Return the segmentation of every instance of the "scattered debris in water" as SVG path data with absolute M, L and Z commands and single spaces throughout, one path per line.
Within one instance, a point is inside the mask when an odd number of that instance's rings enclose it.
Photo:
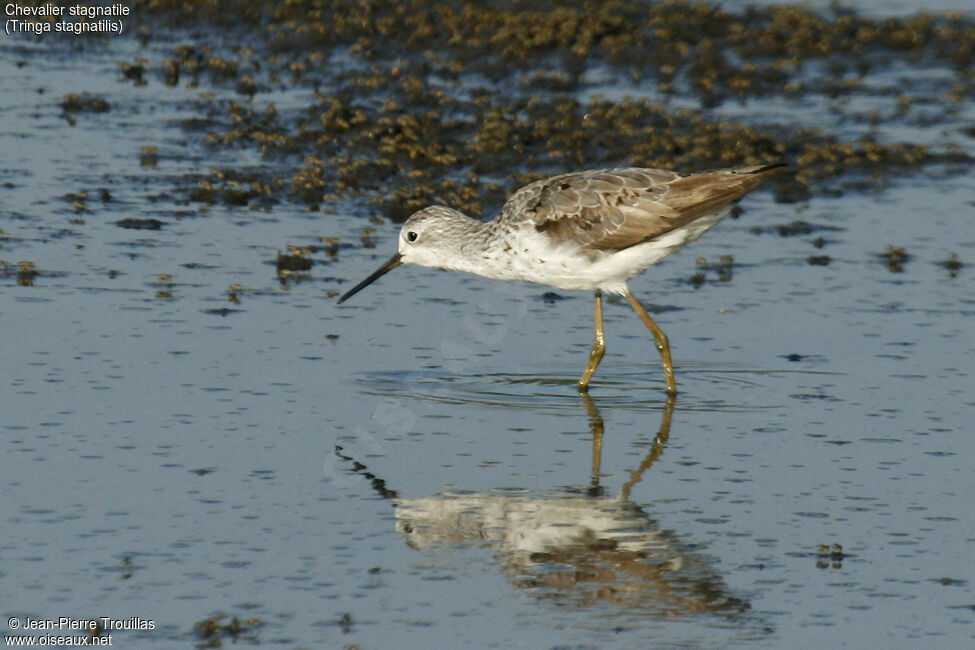
M 34 279 L 39 273 L 36 268 L 34 263 L 29 261 L 23 261 L 18 263 L 17 268 L 17 281 L 18 285 L 26 287 L 34 287 Z M 6 265 L 4 265 L 4 271 L 6 275 Z
M 306 271 L 311 269 L 313 262 L 307 255 L 311 252 L 307 249 L 300 249 L 289 246 L 289 253 L 284 253 L 278 252 L 276 260 L 277 272 L 288 271 L 292 272 L 297 271 Z
M 835 569 L 842 568 L 842 561 L 849 556 L 844 554 L 842 546 L 836 543 L 830 544 L 820 544 L 816 546 L 817 568 L 833 568 Z
M 201 639 L 202 643 L 198 644 L 197 648 L 215 648 L 222 647 L 224 638 L 236 644 L 237 640 L 243 640 L 253 644 L 259 643 L 256 633 L 257 629 L 265 624 L 258 618 L 239 619 L 235 616 L 224 624 L 224 615 L 216 615 L 196 623 L 193 628 L 196 635 Z
M 541 296 L 542 301 L 548 304 L 553 304 L 567 299 L 567 297 L 553 291 L 545 291 Z
M 125 80 L 133 81 L 135 86 L 143 86 L 147 83 L 144 77 L 146 67 L 149 63 L 146 59 L 138 58 L 135 63 L 129 64 L 123 62 L 119 63 L 119 67 Z
M 155 296 L 160 299 L 171 299 L 174 297 L 173 292 L 173 276 L 169 274 L 161 274 L 157 276 L 157 282 L 151 283 L 151 285 L 157 288 Z
M 713 273 L 717 274 L 717 282 L 730 282 L 733 277 L 734 260 L 732 255 L 721 255 L 719 259 L 718 263 L 709 263 L 705 257 L 697 258 L 696 263 L 697 270 L 691 276 L 688 281 L 695 289 L 698 289 L 706 283 L 708 273 Z
M 369 227 L 365 227 L 360 234 L 360 240 L 363 248 L 375 248 L 375 240 L 374 236 L 376 232 L 375 228 Z
M 882 253 L 877 255 L 890 272 L 897 273 L 903 272 L 905 264 L 910 261 L 911 257 L 904 247 L 896 247 L 891 245 L 887 245 Z
M 240 313 L 245 310 L 228 308 L 224 307 L 225 308 L 212 308 L 203 310 L 204 313 L 211 315 L 217 315 L 223 317 L 225 317 L 236 313 Z
M 529 176 L 622 164 L 684 170 L 788 160 L 797 174 L 774 184 L 776 202 L 806 202 L 814 190 L 835 193 L 872 187 L 888 176 L 943 162 L 963 170 L 972 161 L 959 149 L 935 148 L 879 137 L 872 131 L 894 120 L 908 122 L 933 97 L 947 118 L 975 93 L 975 81 L 964 73 L 975 59 L 975 28 L 963 13 L 876 19 L 837 6 L 824 12 L 796 6 L 734 10 L 681 0 L 655 4 L 573 2 L 550 13 L 534 11 L 520 3 L 467 4 L 462 12 L 422 0 L 322 4 L 254 2 L 243 8 L 219 0 L 186 11 L 183 0 L 137 0 L 135 14 L 150 34 L 154 22 L 195 27 L 201 22 L 253 30 L 254 46 L 182 45 L 152 61 L 137 59 L 122 69 L 154 72 L 166 84 L 204 85 L 236 91 L 236 98 L 206 99 L 206 116 L 187 121 L 187 129 L 216 149 L 257 151 L 265 164 L 245 171 L 229 167 L 197 173 L 187 190 L 194 201 L 264 209 L 281 200 L 296 201 L 315 211 L 335 200 L 363 194 L 384 215 L 397 223 L 428 203 L 443 203 L 477 217 L 496 207 Z M 792 102 L 830 102 L 830 108 L 871 129 L 833 131 L 794 124 L 737 122 L 708 113 L 709 108 L 778 96 Z M 956 71 L 904 90 L 877 91 L 866 80 L 892 72 L 900 64 L 920 74 L 932 68 Z M 293 88 L 310 98 L 280 111 L 267 95 Z M 588 71 L 595 70 L 631 95 L 607 100 Z M 878 97 L 887 107 L 861 117 L 854 98 Z M 696 101 L 703 110 L 674 108 L 668 98 Z M 648 87 L 664 97 L 644 98 Z M 817 183 L 821 179 L 840 176 L 842 182 Z
M 139 218 L 127 218 L 115 222 L 115 225 L 125 229 L 144 230 L 159 230 L 166 224 L 158 219 L 150 218 L 143 219 Z
M 145 167 L 154 167 L 158 165 L 159 157 L 158 148 L 153 146 L 144 146 L 140 151 L 140 166 Z
M 949 277 L 953 278 L 957 277 L 959 270 L 965 266 L 965 264 L 961 262 L 957 254 L 952 252 L 948 254 L 947 259 L 939 263 L 949 272 Z
M 98 113 L 110 111 L 109 103 L 103 98 L 86 93 L 79 94 L 68 94 L 64 95 L 61 106 L 64 113 L 74 113 L 89 112 Z
M 231 303 L 239 305 L 241 302 L 239 298 L 239 294 L 243 289 L 242 285 L 238 284 L 234 284 L 229 287 L 228 292 L 228 299 Z
M 752 234 L 767 234 L 765 233 L 777 234 L 782 237 L 789 237 L 807 235 L 818 232 L 827 231 L 842 231 L 843 229 L 839 227 L 818 224 L 814 224 L 801 220 L 797 220 L 790 223 L 765 226 L 756 226 L 751 229 Z
M 277 276 L 282 288 L 286 289 L 290 288 L 290 283 L 309 279 L 311 275 L 306 272 L 312 268 L 313 260 L 307 256 L 312 252 L 310 248 L 303 248 L 288 246 L 288 253 L 277 252 L 276 263 Z
M 699 289 L 706 282 L 707 264 L 707 260 L 702 257 L 696 259 L 697 271 L 690 277 L 689 282 L 695 289 Z
M 719 282 L 730 282 L 732 278 L 734 263 L 733 256 L 729 255 L 723 255 L 719 257 L 719 263 L 714 268 L 718 275 Z

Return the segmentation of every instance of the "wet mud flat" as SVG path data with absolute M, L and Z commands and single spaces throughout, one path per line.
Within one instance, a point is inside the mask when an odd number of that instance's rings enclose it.
M 445 202 L 476 215 L 496 206 L 517 184 L 572 168 L 631 165 L 687 170 L 785 160 L 796 167 L 796 181 L 779 189 L 779 200 L 803 200 L 821 186 L 854 185 L 925 165 L 965 167 L 971 158 L 950 143 L 970 139 L 957 117 L 973 94 L 975 49 L 971 16 L 956 14 L 873 19 L 839 6 L 823 13 L 796 6 L 736 11 L 696 3 L 566 3 L 553 11 L 539 11 L 530 3 L 315 3 L 268 4 L 149 2 L 136 4 L 137 15 L 148 21 L 139 31 L 149 40 L 161 24 L 207 31 L 212 36 L 175 47 L 169 57 L 130 63 L 141 79 L 232 87 L 239 96 L 204 107 L 209 123 L 196 124 L 209 147 L 258 151 L 266 161 L 287 161 L 289 176 L 237 169 L 214 170 L 193 198 L 259 206 L 282 200 L 301 201 L 312 207 L 337 196 L 362 194 L 396 221 L 431 202 Z M 896 126 L 925 128 L 937 123 L 957 130 L 941 148 L 902 137 Z M 748 106 L 746 119 L 725 118 L 721 106 Z M 754 106 L 758 101 L 779 107 L 771 116 Z
M 542 12 L 534 3 L 135 2 L 125 37 L 4 40 L 4 68 L 23 80 L 1 137 L 17 152 L 0 164 L 4 483 L 13 525 L 4 567 L 17 614 L 138 616 L 159 621 L 156 632 L 126 636 L 132 647 L 168 647 L 174 641 L 201 648 L 238 641 L 287 647 L 563 644 L 567 634 L 592 647 L 639 647 L 648 643 L 773 648 L 802 642 L 813 630 L 824 644 L 939 638 L 952 648 L 971 640 L 972 170 L 975 21 L 970 12 L 876 17 L 840 6 L 737 9 L 694 3 L 566 3 Z M 387 284 L 370 301 L 339 310 L 333 298 L 389 254 L 398 222 L 427 203 L 492 217 L 506 195 L 530 179 L 585 168 L 642 165 L 681 170 L 786 161 L 795 171 L 745 201 L 732 219 L 679 260 L 646 274 L 655 316 L 676 328 L 675 353 L 682 393 L 672 405 L 662 393 L 653 350 L 624 317 L 609 314 L 614 337 L 591 402 L 580 401 L 571 389 L 588 349 L 590 304 L 547 290 L 418 273 Z M 110 611 L 85 613 L 93 594 Z
M 294 208 L 313 213 L 353 212 L 367 221 L 354 239 L 295 242 L 276 262 L 284 284 L 307 278 L 313 254 L 323 263 L 334 262 L 340 249 L 374 245 L 377 225 L 400 221 L 427 204 L 442 203 L 476 216 L 493 216 L 511 191 L 532 180 L 574 169 L 622 166 L 645 166 L 686 171 L 784 161 L 795 171 L 772 187 L 777 204 L 807 203 L 812 197 L 880 191 L 899 177 L 920 172 L 948 176 L 966 173 L 972 163 L 971 101 L 974 94 L 975 27 L 971 16 L 959 12 L 876 19 L 840 5 L 821 11 L 799 6 L 735 9 L 700 3 L 567 3 L 545 12 L 528 3 L 300 3 L 136 2 L 128 25 L 138 42 L 138 55 L 117 61 L 116 80 L 135 89 L 152 85 L 182 116 L 176 120 L 185 136 L 177 147 L 161 142 L 140 146 L 139 166 L 154 168 L 162 158 L 187 172 L 172 179 L 171 198 L 187 206 L 177 218 L 217 205 L 260 212 Z M 98 128 L 92 118 L 109 111 L 116 97 L 81 87 L 59 97 L 68 124 Z M 83 53 L 109 46 L 111 36 L 47 42 Z M 63 197 L 77 213 L 85 211 L 89 195 L 105 197 L 105 188 L 82 188 Z M 168 223 L 164 218 L 118 219 L 121 228 L 158 231 Z M 824 226 L 799 220 L 776 227 L 784 237 Z M 812 249 L 809 265 L 829 265 L 830 255 Z M 946 265 L 964 265 L 952 249 L 939 260 Z M 904 243 L 879 242 L 875 254 Z M 817 236 L 813 246 L 821 248 L 830 240 Z M 21 281 L 37 271 L 17 272 Z

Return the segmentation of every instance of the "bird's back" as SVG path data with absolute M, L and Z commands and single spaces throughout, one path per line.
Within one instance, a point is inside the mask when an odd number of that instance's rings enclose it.
M 562 175 L 538 181 L 521 188 L 508 199 L 497 221 L 502 227 L 513 229 L 529 226 L 546 235 L 555 243 L 572 241 L 583 247 L 598 250 L 620 250 L 654 239 L 697 220 L 714 214 L 734 202 L 781 170 L 782 164 L 709 171 L 686 175 L 664 170 L 640 168 L 595 170 Z

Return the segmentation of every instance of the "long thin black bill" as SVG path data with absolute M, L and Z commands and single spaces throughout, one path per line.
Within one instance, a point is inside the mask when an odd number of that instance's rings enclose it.
M 340 304 L 393 269 L 402 264 L 402 254 L 397 253 L 364 280 L 351 289 L 338 299 L 338 304 Z

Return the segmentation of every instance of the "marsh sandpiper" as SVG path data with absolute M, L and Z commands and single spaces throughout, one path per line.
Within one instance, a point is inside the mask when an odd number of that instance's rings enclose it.
M 339 298 L 340 304 L 400 264 L 409 264 L 469 272 L 494 279 L 532 281 L 565 290 L 589 290 L 595 293 L 595 337 L 588 364 L 577 385 L 581 393 L 588 392 L 589 383 L 605 351 L 601 295 L 605 291 L 623 296 L 651 332 L 662 360 L 669 395 L 677 392 L 668 338 L 628 289 L 627 281 L 694 240 L 716 224 L 739 199 L 785 167 L 783 163 L 707 171 L 686 175 L 664 170 L 639 168 L 594 170 L 557 176 L 530 183 L 510 196 L 496 219 L 482 223 L 448 207 L 430 206 L 415 213 L 402 225 L 397 253 L 372 274 Z

